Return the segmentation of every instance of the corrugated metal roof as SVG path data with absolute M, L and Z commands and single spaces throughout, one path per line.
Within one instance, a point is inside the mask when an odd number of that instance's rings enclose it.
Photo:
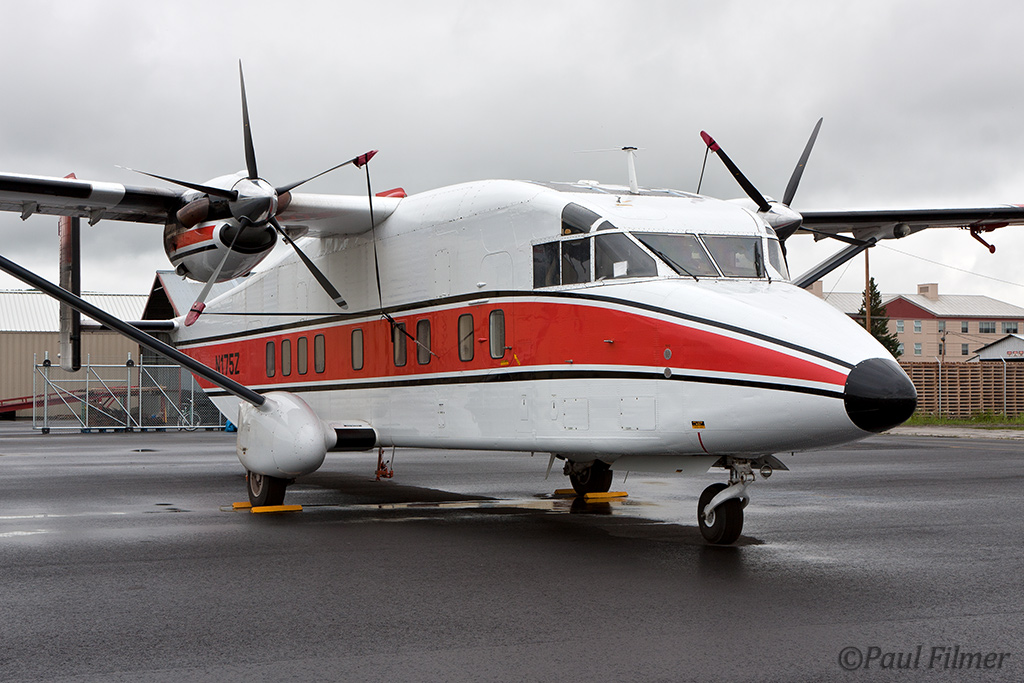
M 936 301 L 920 294 L 904 294 L 899 297 L 914 305 L 919 307 L 940 318 L 1024 318 L 1024 308 L 982 295 L 940 295 Z
M 59 332 L 59 304 L 55 299 L 37 290 L 0 290 L 0 332 Z M 140 320 L 147 300 L 147 295 L 86 293 L 82 295 L 86 301 L 123 320 Z M 83 317 L 83 323 L 94 322 Z
M 1024 308 L 982 295 L 940 295 L 936 301 L 921 294 L 881 294 L 881 300 L 886 307 L 898 298 L 902 299 L 940 318 L 1024 318 Z M 854 315 L 859 311 L 863 303 L 863 293 L 833 292 L 824 294 L 823 299 L 848 315 Z
M 204 283 L 189 280 L 176 274 L 173 270 L 158 270 L 157 275 L 166 295 L 178 316 L 186 314 L 204 287 Z M 215 284 L 206 300 L 209 302 L 238 285 L 243 279 L 242 278 Z
M 863 293 L 841 292 L 830 292 L 823 295 L 824 300 L 835 307 L 848 315 L 854 315 L 858 313 L 863 304 L 864 298 Z M 883 305 L 898 295 L 891 294 L 881 294 Z

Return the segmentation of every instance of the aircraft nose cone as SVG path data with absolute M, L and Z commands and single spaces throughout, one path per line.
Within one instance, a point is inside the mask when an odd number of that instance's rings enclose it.
M 902 423 L 912 415 L 916 407 L 917 395 L 914 385 L 896 362 L 890 359 L 872 358 L 861 362 L 852 369 L 848 376 L 844 390 L 846 410 L 853 424 L 866 431 L 878 433 Z

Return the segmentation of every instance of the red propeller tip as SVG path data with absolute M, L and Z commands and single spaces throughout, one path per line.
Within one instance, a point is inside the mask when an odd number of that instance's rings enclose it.
M 378 150 L 371 150 L 366 153 L 360 156 L 355 159 L 354 164 L 359 168 L 360 168 L 367 164 L 378 152 Z
M 193 304 L 193 305 L 187 315 L 184 323 L 187 328 L 197 321 L 206 306 L 204 302 L 198 301 Z
M 711 151 L 715 152 L 719 151 L 720 147 L 716 141 L 708 134 L 704 131 L 700 132 L 701 137 L 705 143 Z

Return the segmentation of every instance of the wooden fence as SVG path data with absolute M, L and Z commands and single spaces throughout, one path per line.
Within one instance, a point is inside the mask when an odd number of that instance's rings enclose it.
M 918 393 L 917 413 L 967 418 L 981 413 L 997 413 L 1015 416 L 1024 413 L 1024 362 L 990 362 L 969 363 L 905 362 L 900 364 L 913 381 Z

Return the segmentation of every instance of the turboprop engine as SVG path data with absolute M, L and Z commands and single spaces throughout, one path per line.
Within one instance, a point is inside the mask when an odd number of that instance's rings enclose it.
M 206 222 L 187 227 L 183 225 L 166 225 L 164 233 L 164 251 L 178 274 L 200 282 L 224 282 L 247 274 L 269 254 L 277 242 L 277 234 L 272 225 L 243 228 L 237 221 L 229 219 L 225 221 Z

